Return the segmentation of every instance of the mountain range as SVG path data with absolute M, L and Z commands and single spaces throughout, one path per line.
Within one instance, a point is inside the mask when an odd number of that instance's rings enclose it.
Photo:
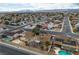
M 24 10 L 14 11 L 10 11 L 0 12 L 1 13 L 29 13 L 42 12 L 79 12 L 79 9 L 53 9 L 51 10 L 35 10 L 37 11 L 29 10 Z

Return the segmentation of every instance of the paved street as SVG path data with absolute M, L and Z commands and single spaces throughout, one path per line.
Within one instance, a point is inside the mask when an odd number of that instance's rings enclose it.
M 18 46 L 16 46 L 6 43 L 0 42 L 0 55 L 42 55 L 44 53 L 38 53 L 40 52 L 33 51 L 27 48 L 26 50 L 26 48 L 22 48 Z
M 63 26 L 62 32 L 67 33 L 72 33 L 72 30 L 70 26 L 69 19 L 66 15 L 63 20 L 64 23 Z
M 29 55 L 29 53 L 24 53 L 21 51 L 19 51 L 15 49 L 8 47 L 1 45 L 0 46 L 0 55 Z

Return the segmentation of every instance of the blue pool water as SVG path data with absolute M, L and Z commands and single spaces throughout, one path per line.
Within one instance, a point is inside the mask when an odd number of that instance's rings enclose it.
M 71 53 L 69 52 L 67 52 L 63 50 L 62 50 L 58 52 L 60 56 L 61 55 L 71 55 Z

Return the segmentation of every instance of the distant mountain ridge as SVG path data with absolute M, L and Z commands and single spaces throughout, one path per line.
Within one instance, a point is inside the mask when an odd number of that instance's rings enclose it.
M 40 10 L 37 12 L 79 12 L 79 9 L 54 9 L 52 10 Z
M 30 10 L 26 10 L 14 11 L 17 13 L 21 13 L 34 12 L 79 12 L 79 9 L 54 9 L 52 10 L 38 10 L 34 11 Z
M 1 13 L 27 13 L 40 12 L 79 12 L 79 9 L 53 9 L 51 10 L 34 10 L 36 11 L 30 10 L 24 10 L 14 11 L 10 11 L 0 12 Z

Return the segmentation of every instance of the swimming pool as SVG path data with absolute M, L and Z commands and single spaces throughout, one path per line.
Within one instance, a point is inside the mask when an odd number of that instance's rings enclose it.
M 61 55 L 72 55 L 72 53 L 71 52 L 67 52 L 67 51 L 62 50 L 58 52 L 60 56 Z

